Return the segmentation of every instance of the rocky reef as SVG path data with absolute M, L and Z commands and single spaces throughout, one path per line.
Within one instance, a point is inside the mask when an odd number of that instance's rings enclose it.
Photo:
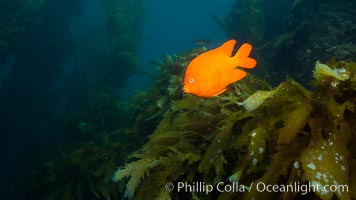
M 306 83 L 312 81 L 311 71 L 314 64 L 317 59 L 323 62 L 328 61 L 333 55 L 336 59 L 350 61 L 355 60 L 356 51 L 355 44 L 356 40 L 354 32 L 355 32 L 355 1 L 350 0 L 334 1 L 336 0 L 316 1 L 301 0 L 291 1 L 270 1 L 256 0 L 252 1 L 240 0 L 235 0 L 229 13 L 224 19 L 220 19 L 214 18 L 217 23 L 225 30 L 228 36 L 243 42 L 251 42 L 255 49 L 259 61 L 264 63 L 263 68 L 259 69 L 257 74 L 262 75 L 267 78 L 276 85 L 283 81 L 287 73 L 300 82 Z

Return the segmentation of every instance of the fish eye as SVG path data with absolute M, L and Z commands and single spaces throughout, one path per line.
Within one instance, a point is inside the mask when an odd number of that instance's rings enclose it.
M 195 80 L 192 78 L 188 81 L 191 83 L 194 83 Z

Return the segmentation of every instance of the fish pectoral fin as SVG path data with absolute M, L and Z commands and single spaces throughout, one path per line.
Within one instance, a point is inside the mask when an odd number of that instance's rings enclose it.
M 234 69 L 234 71 L 233 69 L 231 73 L 229 73 L 229 77 L 230 75 L 229 79 L 230 79 L 229 82 L 232 83 L 233 83 L 240 80 L 244 78 L 247 74 L 245 71 L 238 69 Z

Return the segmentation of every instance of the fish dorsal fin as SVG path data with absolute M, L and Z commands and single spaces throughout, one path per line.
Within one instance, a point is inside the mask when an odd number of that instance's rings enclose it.
M 233 58 L 238 64 L 239 67 L 248 68 L 254 68 L 256 65 L 256 60 L 247 56 L 251 55 L 250 54 L 252 50 L 252 45 L 248 44 L 249 43 L 244 43 L 238 50 L 234 57 Z
M 213 53 L 219 52 L 224 54 L 230 57 L 231 57 L 232 53 L 233 50 L 236 43 L 236 40 L 229 40 L 223 44 L 219 47 L 215 49 L 211 50 L 211 52 L 215 52 Z

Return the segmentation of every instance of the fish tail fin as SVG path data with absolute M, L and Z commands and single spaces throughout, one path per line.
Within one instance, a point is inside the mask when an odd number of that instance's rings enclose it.
M 248 68 L 253 68 L 255 67 L 257 63 L 255 59 L 248 57 L 250 54 L 252 50 L 252 45 L 248 44 L 249 43 L 244 43 L 238 50 L 234 57 L 232 58 L 237 62 L 239 67 Z

